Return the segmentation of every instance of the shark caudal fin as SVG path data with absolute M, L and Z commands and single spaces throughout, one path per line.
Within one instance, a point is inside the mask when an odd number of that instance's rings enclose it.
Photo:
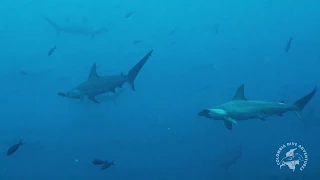
M 307 95 L 296 101 L 293 105 L 295 108 L 294 112 L 300 120 L 303 120 L 303 116 L 302 116 L 301 112 L 303 109 L 305 107 L 315 94 L 317 90 L 317 88 L 313 88 L 315 89 Z
M 61 28 L 56 24 L 57 23 L 52 20 L 46 17 L 44 19 L 56 30 L 56 34 L 59 35 L 61 30 Z
M 153 51 L 152 49 L 151 51 L 140 60 L 129 72 L 127 76 L 127 81 L 131 86 L 132 90 L 135 91 L 134 80 L 135 80 L 137 76 L 140 71 L 151 55 Z

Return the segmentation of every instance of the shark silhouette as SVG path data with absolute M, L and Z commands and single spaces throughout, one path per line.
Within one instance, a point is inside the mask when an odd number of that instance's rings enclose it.
M 96 35 L 107 32 L 107 30 L 104 26 L 98 27 L 100 28 L 95 28 L 90 25 L 89 24 L 86 18 L 83 18 L 82 22 L 80 23 L 74 23 L 68 22 L 60 24 L 57 24 L 56 22 L 49 18 L 45 17 L 44 19 L 56 30 L 56 34 L 59 35 L 61 31 L 62 32 L 72 34 L 77 34 L 91 36 L 89 37 L 94 38 Z
M 238 161 L 242 156 L 242 141 L 239 149 L 235 154 L 231 156 L 231 158 L 225 161 L 220 163 L 218 166 L 219 167 L 223 169 L 227 172 L 229 172 L 229 168 L 233 165 L 237 163 Z
M 151 55 L 153 51 L 152 49 L 148 54 L 143 57 L 136 65 L 132 67 L 127 76 L 122 73 L 119 75 L 103 76 L 99 76 L 97 73 L 96 68 L 96 64 L 94 63 L 91 69 L 88 79 L 84 82 L 75 87 L 71 90 L 66 93 L 58 93 L 59 96 L 65 97 L 73 99 L 81 99 L 82 101 L 86 98 L 96 103 L 100 103 L 99 102 L 95 97 L 99 95 L 111 92 L 115 93 L 115 89 L 118 87 L 122 88 L 123 84 L 127 82 L 131 85 L 132 90 L 135 91 L 135 89 L 134 82 L 138 74 Z
M 244 85 L 241 85 L 237 90 L 236 94 L 234 96 L 233 100 L 223 104 L 221 104 L 210 109 L 205 109 L 198 113 L 199 116 L 204 116 L 204 117 L 216 120 L 223 120 L 226 128 L 232 131 L 232 124 L 237 124 L 237 121 L 253 119 L 257 118 L 263 120 L 270 116 L 276 115 L 281 116 L 287 112 L 292 111 L 296 114 L 299 119 L 303 120 L 301 112 L 303 109 L 316 93 L 316 88 L 311 92 L 307 95 L 298 100 L 293 104 L 286 104 L 282 102 L 269 102 L 263 101 L 249 100 L 245 97 L 244 92 Z

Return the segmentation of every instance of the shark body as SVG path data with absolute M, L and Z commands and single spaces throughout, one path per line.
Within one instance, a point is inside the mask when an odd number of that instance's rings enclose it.
M 267 117 L 275 115 L 281 116 L 285 113 L 291 111 L 295 113 L 299 119 L 303 120 L 301 112 L 305 106 L 312 98 L 316 92 L 316 88 L 311 92 L 297 101 L 293 104 L 286 104 L 282 102 L 269 102 L 263 101 L 249 100 L 245 98 L 244 91 L 244 85 L 241 85 L 234 96 L 233 100 L 223 104 L 214 107 L 209 109 L 205 109 L 198 113 L 199 116 L 203 116 L 211 119 L 218 120 L 223 120 L 226 128 L 232 131 L 232 124 L 237 124 L 237 121 L 249 120 L 259 118 L 257 119 L 265 120 Z
M 107 32 L 107 29 L 103 26 L 102 26 L 98 28 L 92 27 L 84 17 L 81 23 L 71 23 L 71 22 L 60 24 L 56 23 L 56 22 L 49 18 L 45 17 L 44 19 L 56 30 L 56 34 L 59 35 L 61 31 L 62 32 L 72 34 L 85 35 L 89 36 L 93 39 L 96 35 Z
M 135 91 L 134 81 L 140 71 L 151 55 L 153 51 L 152 49 L 148 54 L 143 57 L 134 67 L 132 67 L 127 76 L 122 73 L 120 75 L 102 76 L 98 76 L 96 69 L 96 64 L 94 63 L 90 71 L 90 73 L 88 79 L 84 82 L 75 87 L 66 93 L 58 93 L 59 96 L 65 97 L 73 99 L 80 99 L 82 100 L 86 98 L 96 103 L 100 102 L 95 98 L 96 96 L 111 92 L 116 93 L 115 89 L 119 87 L 122 88 L 123 84 L 127 82 L 131 85 L 132 90 Z

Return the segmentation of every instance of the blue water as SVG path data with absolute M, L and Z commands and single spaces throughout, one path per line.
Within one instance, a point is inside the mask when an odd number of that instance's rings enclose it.
M 0 4 L 0 77 L 1 81 L 0 98 L 0 180 L 65 180 L 69 179 L 86 180 L 96 179 L 133 180 L 166 180 L 256 179 L 276 179 L 269 174 L 289 174 L 291 179 L 319 179 L 320 156 L 318 151 L 320 144 L 318 139 L 320 127 L 318 102 L 320 98 L 317 93 L 303 111 L 306 123 L 301 122 L 293 113 L 286 113 L 283 117 L 273 116 L 264 121 L 258 119 L 237 123 L 232 131 L 227 130 L 221 121 L 215 121 L 197 116 L 199 111 L 231 100 L 238 86 L 245 83 L 245 96 L 250 99 L 291 103 L 310 92 L 316 86 L 320 86 L 319 69 L 320 65 L 319 2 L 315 0 L 302 1 L 256 0 L 239 1 L 233 0 L 164 1 L 136 0 L 101 1 L 59 0 L 1 0 Z M 125 91 L 116 100 L 116 106 L 110 100 L 99 104 L 59 97 L 56 93 L 67 91 L 87 79 L 92 63 L 96 61 L 100 75 L 115 75 L 125 73 L 148 52 L 153 48 L 154 52 L 136 79 L 134 92 L 127 84 L 123 87 Z M 275 161 L 278 148 L 288 142 L 297 142 L 306 148 L 309 158 L 306 170 L 293 172 L 286 167 L 279 168 Z M 81 22 L 84 16 L 92 26 L 105 26 L 109 32 L 94 37 L 61 33 L 58 37 L 54 29 L 43 18 L 48 16 L 58 22 Z M 230 169 L 229 174 L 218 168 L 218 164 L 234 154 L 228 150 L 236 151 L 243 141 L 243 155 Z M 115 165 L 103 171 L 91 162 L 96 158 L 113 161 Z M 7 149 L 21 140 L 25 143 L 11 156 L 6 155 Z M 285 47 L 290 36 L 294 38 L 289 52 L 285 53 Z M 50 57 L 46 54 L 55 44 L 58 48 Z M 124 18 L 128 12 L 134 12 L 128 19 Z M 21 75 L 19 71 L 26 71 L 29 75 Z M 133 44 L 137 40 L 143 41 L 138 44 Z

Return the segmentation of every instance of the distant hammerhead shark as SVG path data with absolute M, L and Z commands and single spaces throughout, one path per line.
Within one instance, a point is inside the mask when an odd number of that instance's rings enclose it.
M 199 116 L 204 116 L 204 117 L 216 120 L 223 120 L 226 128 L 232 131 L 232 124 L 237 124 L 237 120 L 238 121 L 253 119 L 258 118 L 264 121 L 267 117 L 275 115 L 282 116 L 287 112 L 292 111 L 296 114 L 299 119 L 303 120 L 301 112 L 308 103 L 316 93 L 316 88 L 311 92 L 307 95 L 298 100 L 293 104 L 286 104 L 282 102 L 269 102 L 263 101 L 249 100 L 245 98 L 244 91 L 244 85 L 241 85 L 237 90 L 236 94 L 234 95 L 233 100 L 223 104 L 221 104 L 210 109 L 205 109 L 198 113 Z
M 116 93 L 115 89 L 118 87 L 122 88 L 123 84 L 127 82 L 131 85 L 132 90 L 135 91 L 134 81 L 136 78 L 141 69 L 147 61 L 151 55 L 153 51 L 152 49 L 148 54 L 143 57 L 136 65 L 132 67 L 127 76 L 122 73 L 120 75 L 102 76 L 98 76 L 96 69 L 96 64 L 94 63 L 90 71 L 89 77 L 86 81 L 75 87 L 73 89 L 66 93 L 58 93 L 59 96 L 65 97 L 73 99 L 81 99 L 82 101 L 86 98 L 96 103 L 100 103 L 99 102 L 95 97 L 99 95 L 111 92 Z
M 56 34 L 59 35 L 61 31 L 62 32 L 72 34 L 77 34 L 90 36 L 92 40 L 97 34 L 99 34 L 107 32 L 107 29 L 103 26 L 102 26 L 99 28 L 95 28 L 89 25 L 89 24 L 86 18 L 83 18 L 82 22 L 80 23 L 72 23 L 70 22 L 61 24 L 57 24 L 56 22 L 49 18 L 45 17 L 44 19 L 56 30 Z
M 222 168 L 223 169 L 227 172 L 229 172 L 229 168 L 233 165 L 237 163 L 238 161 L 242 156 L 242 141 L 239 149 L 231 158 L 232 159 L 229 159 L 219 164 L 218 167 Z

